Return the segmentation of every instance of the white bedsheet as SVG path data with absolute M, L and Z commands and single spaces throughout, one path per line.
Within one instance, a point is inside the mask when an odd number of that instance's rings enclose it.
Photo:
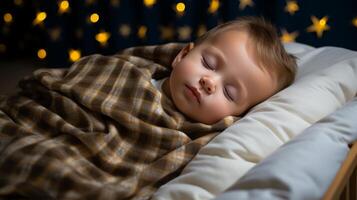
M 295 54 L 298 58 L 298 64 L 299 68 L 297 78 L 295 83 L 267 100 L 251 109 L 249 113 L 235 124 L 224 131 L 203 148 L 193 160 L 186 166 L 181 175 L 164 185 L 154 194 L 153 199 L 168 200 L 212 199 L 227 189 L 240 179 L 246 172 L 282 145 L 319 120 L 335 111 L 353 98 L 357 91 L 357 53 L 346 49 L 332 47 L 316 48 L 296 43 L 285 45 L 288 52 Z

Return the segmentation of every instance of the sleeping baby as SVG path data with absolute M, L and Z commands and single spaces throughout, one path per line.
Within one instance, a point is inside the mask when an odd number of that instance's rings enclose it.
M 212 124 L 227 116 L 239 116 L 253 106 L 261 102 L 292 83 L 294 79 L 296 68 L 295 58 L 285 51 L 273 26 L 262 19 L 249 17 L 251 18 L 244 18 L 221 25 L 209 31 L 194 43 L 190 43 L 180 51 L 172 63 L 172 71 L 170 77 L 160 81 L 164 94 L 171 98 L 178 109 L 187 116 L 196 121 L 207 124 Z
M 193 43 L 185 45 L 173 43 L 164 45 L 130 48 L 111 56 L 91 55 L 83 58 L 73 64 L 70 68 L 58 69 L 41 69 L 19 82 L 20 92 L 0 99 L 0 198 L 63 199 L 147 199 L 163 184 L 175 178 L 205 144 L 233 123 L 253 106 L 265 100 L 293 82 L 296 69 L 295 58 L 285 51 L 273 26 L 259 18 L 242 18 L 214 28 Z

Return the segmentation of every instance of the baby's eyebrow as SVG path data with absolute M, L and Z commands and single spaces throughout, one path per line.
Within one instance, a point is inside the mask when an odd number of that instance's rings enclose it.
M 227 63 L 224 56 L 222 52 L 220 52 L 217 48 L 213 47 L 209 47 L 207 50 L 207 53 L 211 54 L 217 58 L 218 58 L 218 60 L 226 66 L 227 66 Z

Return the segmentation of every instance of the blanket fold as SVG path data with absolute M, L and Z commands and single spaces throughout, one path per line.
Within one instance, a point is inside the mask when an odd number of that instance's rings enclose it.
M 21 90 L 18 94 L 0 98 L 0 197 L 23 197 L 53 199 L 148 199 L 158 187 L 178 175 L 183 168 L 196 154 L 202 146 L 206 144 L 218 133 L 233 123 L 237 118 L 228 117 L 212 125 L 207 125 L 191 121 L 177 110 L 171 100 L 159 91 L 149 81 L 170 75 L 170 62 L 184 44 L 167 44 L 165 45 L 130 48 L 111 56 L 93 55 L 85 57 L 75 63 L 68 69 L 41 69 L 36 71 L 29 77 L 24 78 L 19 84 Z

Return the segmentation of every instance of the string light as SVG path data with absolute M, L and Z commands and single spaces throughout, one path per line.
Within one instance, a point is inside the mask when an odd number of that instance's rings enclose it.
M 144 0 L 144 5 L 147 7 L 151 8 L 156 2 L 156 0 Z
M 114 7 L 118 7 L 120 5 L 120 1 L 118 0 L 110 0 L 110 4 Z
M 238 0 L 240 1 L 239 5 L 239 9 L 242 10 L 243 10 L 248 6 L 253 7 L 254 6 L 254 2 L 251 0 Z
M 3 17 L 3 18 L 6 24 L 7 23 L 8 24 L 12 22 L 13 18 L 12 14 L 10 13 L 5 13 Z
M 189 26 L 182 26 L 184 27 L 179 27 L 178 29 L 179 39 L 182 40 L 189 40 L 191 35 L 192 30 L 191 29 Z
M 50 37 L 52 41 L 58 41 L 61 35 L 61 28 L 59 27 L 56 27 L 52 28 L 48 30 L 49 34 Z
M 210 7 L 209 5 L 208 12 L 212 14 L 213 14 L 214 12 L 215 14 L 218 9 L 220 5 L 220 4 L 219 0 L 211 0 Z
M 18 6 L 22 6 L 23 2 L 22 0 L 14 0 L 14 4 Z
M 47 16 L 46 12 L 38 12 L 35 19 L 33 21 L 33 25 L 35 25 L 42 24 L 44 20 L 45 20 Z
M 357 28 L 357 17 L 356 17 L 352 20 L 352 24 Z
M 103 31 L 99 32 L 97 35 L 96 33 L 95 39 L 103 46 L 105 46 L 106 45 L 108 40 L 110 37 L 110 33 Z
M 97 23 L 99 20 L 99 15 L 96 13 L 94 13 L 90 15 L 90 19 L 89 17 L 91 23 Z
M 69 52 L 69 58 L 71 62 L 74 62 L 81 58 L 81 51 L 79 50 L 74 49 L 70 49 Z
M 37 54 L 38 58 L 43 59 L 45 59 L 47 55 L 47 53 L 45 49 L 39 49 L 37 52 Z
M 180 16 L 182 16 L 184 14 L 186 7 L 186 5 L 182 2 L 180 2 L 176 4 L 175 9 L 176 13 Z
M 66 0 L 62 0 L 64 1 L 60 1 L 59 4 L 59 11 L 57 11 L 61 14 L 62 14 L 69 11 L 69 2 Z
M 202 25 L 199 25 L 197 32 L 197 37 L 199 37 L 206 33 L 207 31 L 207 29 L 205 25 L 201 24 Z
M 147 27 L 145 26 L 140 26 L 138 30 L 138 37 L 142 39 L 144 39 L 146 36 L 147 31 Z
M 0 44 L 0 53 L 2 53 L 6 52 L 6 45 L 1 43 Z
M 130 35 L 131 31 L 131 29 L 129 25 L 125 24 L 124 24 L 120 26 L 119 29 L 119 34 L 123 36 L 124 37 L 128 37 Z
M 174 37 L 174 29 L 170 26 L 161 26 L 160 28 L 161 34 L 160 38 L 163 40 L 172 40 Z

